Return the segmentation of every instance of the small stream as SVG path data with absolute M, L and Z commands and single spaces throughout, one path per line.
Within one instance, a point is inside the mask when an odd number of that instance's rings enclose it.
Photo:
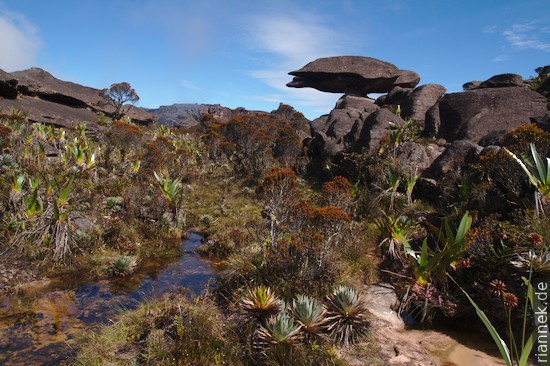
M 0 298 L 0 365 L 56 365 L 75 354 L 75 337 L 97 329 L 103 324 L 107 324 L 124 310 L 135 309 L 145 301 L 185 287 L 197 294 L 203 291 L 216 276 L 217 272 L 209 260 L 200 257 L 194 250 L 201 244 L 202 236 L 196 233 L 188 232 L 188 239 L 183 241 L 180 246 L 181 256 L 174 261 L 161 267 L 154 265 L 145 268 L 129 276 L 109 281 L 102 281 L 70 287 L 58 285 L 30 294 Z

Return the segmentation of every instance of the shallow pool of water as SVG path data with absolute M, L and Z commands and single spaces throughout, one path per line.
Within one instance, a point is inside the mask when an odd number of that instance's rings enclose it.
M 0 299 L 0 365 L 56 365 L 70 358 L 75 352 L 75 337 L 96 329 L 114 319 L 123 310 L 137 308 L 142 302 L 185 287 L 196 293 L 202 292 L 216 276 L 216 269 L 209 260 L 202 258 L 195 252 L 195 248 L 201 244 L 202 237 L 195 233 L 190 232 L 180 246 L 181 256 L 176 260 L 163 266 L 155 265 L 147 266 L 131 276 L 108 281 L 83 284 L 69 288 L 62 284 L 47 287 L 37 291 Z

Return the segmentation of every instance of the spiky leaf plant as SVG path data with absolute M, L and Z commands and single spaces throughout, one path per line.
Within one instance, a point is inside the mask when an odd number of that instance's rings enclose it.
M 244 298 L 241 305 L 243 310 L 252 318 L 262 321 L 273 315 L 274 315 L 281 311 L 282 307 L 282 301 L 273 293 L 269 287 L 259 286 L 250 290 Z
M 522 155 L 522 159 L 504 147 L 504 151 L 510 155 L 521 167 L 527 175 L 531 184 L 536 187 L 537 191 L 535 195 L 536 212 L 544 214 L 543 207 L 543 200 L 547 201 L 550 200 L 550 158 L 543 159 L 537 151 L 534 143 L 530 143 L 530 147 L 532 156 L 532 161 L 526 156 Z
M 258 333 L 258 337 L 262 342 L 279 345 L 284 344 L 293 344 L 297 339 L 302 325 L 294 323 L 294 319 L 285 313 L 279 313 L 278 315 L 272 316 L 266 321 L 265 325 L 260 326 Z
M 110 269 L 111 273 L 116 276 L 125 276 L 130 274 L 136 269 L 137 263 L 135 257 L 131 256 L 121 256 L 115 261 L 114 261 Z
M 314 335 L 320 333 L 326 321 L 326 312 L 322 304 L 321 304 L 314 298 L 303 295 L 298 295 L 296 299 L 294 300 L 290 309 L 290 313 L 294 318 L 302 327 L 303 330 L 309 334 Z
M 338 344 L 346 346 L 356 342 L 359 336 L 363 335 L 366 331 L 369 325 L 366 315 L 367 311 L 366 305 L 355 289 L 345 286 L 339 286 L 331 294 L 327 296 L 327 329 L 332 339 Z

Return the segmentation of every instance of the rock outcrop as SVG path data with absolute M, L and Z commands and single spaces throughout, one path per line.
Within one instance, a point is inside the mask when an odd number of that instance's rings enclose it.
M 509 74 L 502 74 L 496 75 L 487 80 L 480 83 L 475 89 L 486 88 L 514 87 L 517 86 L 521 87 L 525 87 L 526 85 L 521 76 L 517 74 L 507 73 Z
M 311 134 L 313 138 L 310 143 L 312 149 L 323 156 L 333 157 L 342 151 L 353 147 L 356 142 L 360 139 L 360 135 L 364 125 L 365 120 L 373 113 L 380 109 L 371 98 L 349 95 L 345 95 L 337 101 L 336 106 L 329 115 L 323 116 L 311 122 Z
M 493 131 L 500 130 L 510 130 L 520 125 L 529 123 L 546 112 L 546 99 L 538 93 L 523 87 L 513 86 L 511 87 L 485 88 L 478 88 L 459 93 L 446 94 L 439 101 L 435 109 L 429 112 L 426 119 L 425 128 L 427 134 L 434 134 L 438 137 L 451 141 L 464 139 L 477 140 Z
M 83 122 L 90 128 L 95 128 L 101 116 L 87 109 L 71 107 L 61 104 L 26 96 L 22 96 L 12 100 L 6 99 L 0 99 L 0 108 L 6 110 L 11 107 L 26 112 L 28 119 L 32 122 L 36 122 L 48 124 L 60 127 L 68 127 L 75 122 Z
M 447 94 L 445 88 L 438 84 L 427 84 L 414 88 L 420 79 L 416 73 L 401 70 L 389 63 L 366 57 L 343 56 L 318 59 L 289 74 L 294 76 L 288 87 L 310 87 L 323 91 L 345 93 L 330 113 L 315 120 L 310 123 L 312 138 L 307 140 L 311 157 L 321 159 L 339 157 L 342 152 L 359 151 L 377 152 L 383 141 L 388 139 L 390 129 L 404 126 L 406 118 L 412 120 L 423 129 L 423 135 L 437 139 L 437 143 L 406 142 L 400 146 L 396 152 L 397 161 L 411 171 L 416 172 L 430 184 L 438 184 L 435 180 L 452 171 L 459 171 L 466 165 L 477 159 L 482 148 L 475 141 L 484 146 L 496 146 L 506 132 L 523 124 L 536 123 L 543 129 L 550 130 L 550 120 L 543 85 L 550 80 L 549 67 L 537 69 L 540 77 L 525 81 L 518 75 L 512 73 L 496 75 L 484 81 L 473 81 L 463 84 L 464 92 Z M 366 94 L 373 92 L 386 93 L 373 102 Z M 400 110 L 399 116 L 393 111 Z
M 300 69 L 289 73 L 295 78 L 286 86 L 298 88 L 311 87 L 321 91 L 365 96 L 370 93 L 386 93 L 396 86 L 408 88 L 414 88 L 418 83 L 420 78 L 416 72 L 398 69 L 395 65 L 369 57 L 349 56 L 321 58 L 309 63 Z
M 98 112 L 110 116 L 115 110 L 108 100 L 99 94 L 100 90 L 61 80 L 56 78 L 45 70 L 35 67 L 27 70 L 8 73 L 0 70 L 0 98 L 0 108 L 14 107 L 28 112 L 30 119 L 39 122 L 57 124 L 63 126 L 75 121 L 96 123 L 99 119 Z M 153 121 L 154 117 L 143 109 L 132 106 L 126 114 L 138 123 L 148 123 Z
M 474 162 L 483 148 L 474 142 L 467 140 L 459 140 L 455 141 L 439 155 L 426 171 L 425 176 L 437 179 L 442 177 L 452 171 L 459 175 L 463 168 L 463 167 Z
M 446 88 L 438 84 L 426 84 L 416 88 L 405 98 L 399 103 L 401 110 L 401 117 L 415 121 L 419 125 L 423 127 L 427 111 L 436 104 L 446 91 Z
M 357 150 L 365 149 L 371 151 L 375 151 L 379 149 L 382 141 L 388 134 L 389 130 L 392 126 L 399 127 L 405 124 L 404 120 L 396 115 L 386 108 L 382 108 L 371 114 L 366 118 L 358 140 L 355 146 Z

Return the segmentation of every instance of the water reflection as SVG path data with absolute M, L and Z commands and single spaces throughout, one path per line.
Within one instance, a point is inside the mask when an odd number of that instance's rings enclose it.
M 216 275 L 216 271 L 208 260 L 201 258 L 194 249 L 201 244 L 202 237 L 195 233 L 189 233 L 189 239 L 181 243 L 180 250 L 183 254 L 180 258 L 164 266 L 151 266 L 131 276 L 113 280 L 80 285 L 72 289 L 62 289 L 56 288 L 28 297 L 14 296 L 3 299 L 0 303 L 0 364 L 5 365 L 23 364 L 43 365 L 58 364 L 69 357 L 74 353 L 74 338 L 85 331 L 94 330 L 113 319 L 123 310 L 137 308 L 141 302 L 184 287 L 195 293 L 200 293 Z

